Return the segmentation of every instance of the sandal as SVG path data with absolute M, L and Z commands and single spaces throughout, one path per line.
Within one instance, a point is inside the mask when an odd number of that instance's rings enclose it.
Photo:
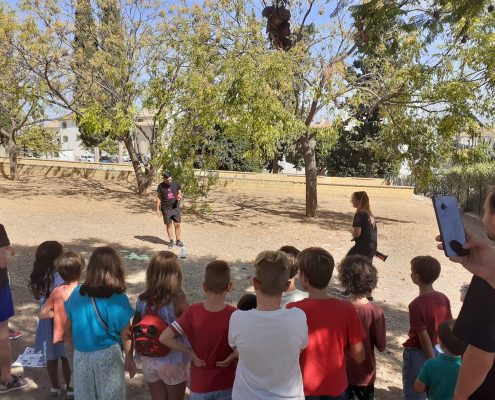
M 0 394 L 6 393 L 17 390 L 21 389 L 29 385 L 30 381 L 26 378 L 22 376 L 12 375 L 12 379 L 13 378 L 11 382 L 0 381 Z

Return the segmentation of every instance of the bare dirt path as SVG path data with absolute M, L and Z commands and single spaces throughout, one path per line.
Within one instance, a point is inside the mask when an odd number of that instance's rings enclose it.
M 26 287 L 37 245 L 46 240 L 58 240 L 68 249 L 81 252 L 87 257 L 95 246 L 106 244 L 113 246 L 125 257 L 129 294 L 132 303 L 143 288 L 146 261 L 133 259 L 165 248 L 163 220 L 153 214 L 154 197 L 143 198 L 136 195 L 125 185 L 84 180 L 30 177 L 17 182 L 0 179 L 0 222 L 4 224 L 18 253 L 9 269 L 14 291 L 16 315 L 11 321 L 12 326 L 23 331 L 25 336 L 13 342 L 14 356 L 33 344 L 36 324 L 37 306 Z M 213 258 L 224 258 L 232 264 L 234 287 L 227 300 L 234 304 L 244 291 L 249 289 L 252 273 L 251 262 L 259 251 L 278 248 L 283 245 L 293 245 L 301 249 L 310 246 L 320 246 L 329 250 L 338 262 L 350 247 L 350 229 L 353 211 L 348 196 L 328 196 L 320 199 L 319 219 L 307 220 L 304 216 L 304 200 L 302 196 L 266 196 L 262 193 L 215 189 L 209 197 L 212 213 L 202 216 L 183 211 L 183 239 L 187 246 L 188 257 L 183 261 L 184 285 L 189 302 L 202 300 L 201 284 L 204 266 Z M 407 333 L 408 323 L 407 305 L 418 293 L 410 278 L 410 259 L 417 255 L 433 255 L 441 261 L 442 273 L 435 286 L 451 299 L 454 317 L 460 309 L 459 287 L 470 280 L 469 274 L 459 266 L 451 263 L 437 249 L 433 238 L 438 233 L 430 199 L 416 197 L 412 199 L 371 198 L 372 208 L 378 219 L 379 250 L 389 255 L 389 259 L 384 263 L 375 258 L 380 280 L 374 296 L 386 313 L 389 344 L 387 350 L 378 356 L 377 398 L 391 400 L 401 399 L 401 345 Z M 10 398 L 41 399 L 47 397 L 49 383 L 44 369 L 27 369 L 23 372 L 36 382 L 23 393 L 12 394 Z M 139 373 L 128 385 L 128 399 L 146 399 L 150 397 Z M 478 219 L 467 218 L 466 223 L 473 229 L 480 231 L 481 225 Z M 338 294 L 338 283 L 334 277 L 329 288 L 330 292 Z

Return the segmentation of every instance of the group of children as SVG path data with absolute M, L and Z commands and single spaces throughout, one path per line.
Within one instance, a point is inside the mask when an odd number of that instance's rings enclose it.
M 65 393 L 81 399 L 125 399 L 125 370 L 133 377 L 136 373 L 132 328 L 151 312 L 160 317 L 167 327 L 159 334 L 159 341 L 170 350 L 163 357 L 142 356 L 142 371 L 152 399 L 182 400 L 188 385 L 191 400 L 342 399 L 373 399 L 376 374 L 375 350 L 384 351 L 386 344 L 386 329 L 383 310 L 368 298 L 377 285 L 377 271 L 369 258 L 357 255 L 345 257 L 337 267 L 340 284 L 351 294 L 348 301 L 330 297 L 326 291 L 334 269 L 334 258 L 323 248 L 311 247 L 300 252 L 292 246 L 285 246 L 277 251 L 263 251 L 254 260 L 253 294 L 242 296 L 236 308 L 226 303 L 226 297 L 232 286 L 230 267 L 225 261 L 215 260 L 206 265 L 203 285 L 206 301 L 190 305 L 183 290 L 180 261 L 173 252 L 160 251 L 151 258 L 146 273 L 145 290 L 139 296 L 134 310 L 126 294 L 125 273 L 122 259 L 111 247 L 99 247 L 91 254 L 83 283 L 79 284 L 85 264 L 84 259 L 76 253 L 64 251 L 60 243 L 51 241 L 38 246 L 29 285 L 34 296 L 40 303 L 40 319 L 36 333 L 36 348 L 45 352 L 52 397 Z M 410 327 L 408 338 L 404 345 L 403 379 L 405 399 L 433 399 L 452 399 L 464 345 L 451 333 L 453 324 L 449 300 L 431 286 L 440 274 L 440 264 L 433 257 L 425 256 L 411 260 L 411 279 L 419 288 L 419 296 L 409 305 Z M 65 385 L 58 382 L 58 360 L 60 359 Z M 295 280 L 298 273 L 302 290 L 296 289 Z

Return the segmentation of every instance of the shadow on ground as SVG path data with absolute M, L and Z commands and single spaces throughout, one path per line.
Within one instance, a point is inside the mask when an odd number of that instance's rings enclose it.
M 154 236 L 145 235 L 141 236 L 137 235 L 133 237 L 142 241 L 154 244 L 159 244 L 168 245 L 168 242 L 158 237 Z
M 5 180 L 0 187 L 2 195 L 13 199 L 17 198 L 35 196 L 43 196 L 47 195 L 59 197 L 70 202 L 71 198 L 82 198 L 90 200 L 104 201 L 110 199 L 118 200 L 123 208 L 127 209 L 133 213 L 139 213 L 148 212 L 155 209 L 155 197 L 153 194 L 142 196 L 136 193 L 134 185 L 124 181 L 115 181 L 103 182 L 95 180 L 82 178 L 46 177 L 40 177 L 32 176 L 22 178 L 18 181 L 11 181 Z M 48 179 L 58 183 L 54 191 L 52 185 L 48 188 L 42 183 Z M 153 192 L 153 186 L 151 192 Z
M 239 193 L 235 195 L 220 194 L 223 205 L 218 205 L 210 212 L 198 212 L 194 210 L 188 210 L 195 215 L 197 223 L 213 223 L 228 226 L 235 226 L 235 223 L 242 220 L 253 220 L 253 224 L 260 225 L 268 225 L 263 221 L 263 217 L 276 216 L 290 219 L 305 224 L 312 224 L 327 229 L 348 229 L 352 224 L 354 213 L 351 211 L 346 213 L 328 210 L 320 207 L 318 211 L 318 218 L 306 218 L 305 200 L 302 198 L 287 197 L 282 200 L 274 198 L 268 198 L 250 195 L 249 193 Z M 408 223 L 414 223 L 414 221 L 379 217 L 376 222 L 384 224 Z

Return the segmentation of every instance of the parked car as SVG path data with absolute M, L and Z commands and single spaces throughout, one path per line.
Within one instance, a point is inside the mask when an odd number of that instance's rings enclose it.
M 93 162 L 95 161 L 93 156 L 87 155 L 83 155 L 79 156 L 79 161 L 84 162 Z
M 105 156 L 100 156 L 100 163 L 114 163 L 118 162 L 118 158 L 116 156 L 104 155 Z

